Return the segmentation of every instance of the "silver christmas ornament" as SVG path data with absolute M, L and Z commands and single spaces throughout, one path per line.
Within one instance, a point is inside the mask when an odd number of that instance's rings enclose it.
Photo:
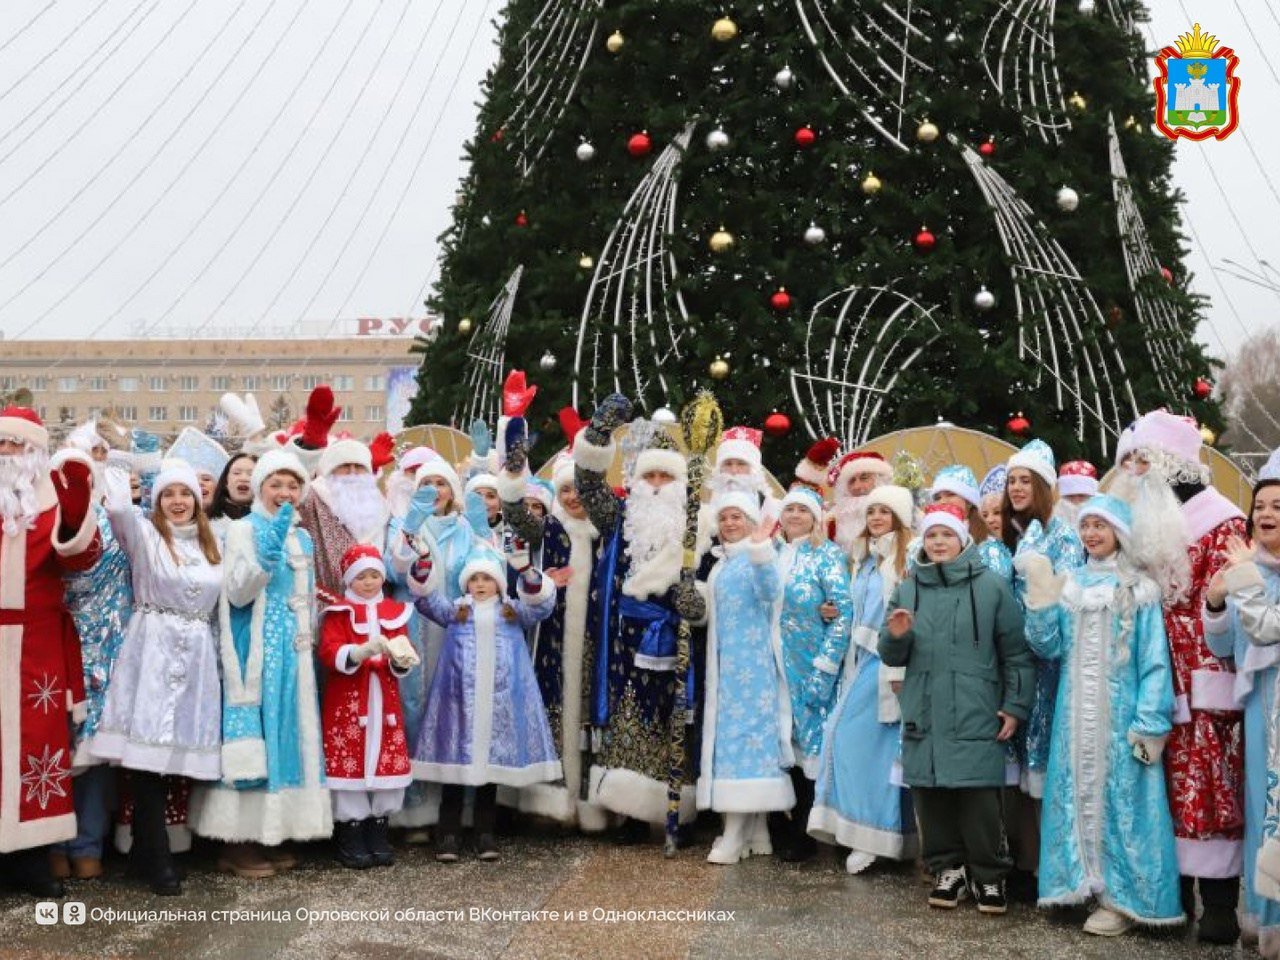
M 822 244 L 826 238 L 825 230 L 812 221 L 804 233 L 804 239 L 806 243 L 812 246 L 816 246 Z
M 1095 0 L 1079 0 L 1077 7 L 1078 12 L 1087 16 L 1091 16 L 1095 14 L 1096 10 L 1096 4 Z
M 774 84 L 779 90 L 786 91 L 791 89 L 795 81 L 795 75 L 789 66 L 785 66 L 774 75 Z
M 592 160 L 596 153 L 595 147 L 587 141 L 583 141 L 577 147 L 575 152 L 578 160 L 582 162 L 588 162 Z
M 1058 192 L 1056 196 L 1056 203 L 1060 210 L 1067 213 L 1071 213 L 1076 211 L 1080 202 L 1079 194 L 1073 189 L 1064 185 Z
M 995 296 L 985 286 L 981 286 L 979 291 L 974 296 L 973 301 L 975 308 L 982 312 L 986 312 L 992 309 L 995 305 Z
M 546 372 L 554 370 L 557 364 L 557 357 L 550 350 L 546 350 L 539 361 L 540 369 Z
M 664 406 L 655 410 L 651 418 L 653 422 L 661 424 L 671 424 L 677 421 L 676 414 L 669 408 Z
M 726 149 L 730 144 L 730 139 L 727 133 L 723 129 L 717 128 L 709 132 L 705 139 L 706 146 L 710 151 L 717 152 Z

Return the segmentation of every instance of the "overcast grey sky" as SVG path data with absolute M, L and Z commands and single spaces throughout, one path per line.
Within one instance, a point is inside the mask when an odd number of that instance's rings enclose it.
M 472 131 L 480 80 L 496 54 L 491 21 L 503 4 L 492 0 L 0 0 L 0 329 L 7 338 L 96 337 L 253 329 L 262 335 L 307 321 L 314 332 L 347 331 L 347 318 L 420 315 L 422 297 L 434 273 L 436 244 L 462 172 L 461 143 Z M 1257 272 L 1280 242 L 1280 120 L 1280 18 L 1270 0 L 1156 0 L 1151 28 L 1162 46 L 1197 20 L 1241 55 L 1243 127 L 1229 141 L 1179 145 L 1176 180 L 1188 196 L 1196 289 L 1215 298 L 1202 338 L 1217 355 L 1238 345 L 1245 332 L 1280 320 L 1280 294 L 1228 274 L 1224 260 Z

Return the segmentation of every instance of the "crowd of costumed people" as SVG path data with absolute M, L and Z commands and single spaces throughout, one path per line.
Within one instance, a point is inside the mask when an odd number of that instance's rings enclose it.
M 1090 905 L 1085 931 L 1100 935 L 1197 922 L 1201 941 L 1230 944 L 1243 934 L 1268 958 L 1280 953 L 1280 451 L 1258 475 L 1247 515 L 1212 485 L 1196 422 L 1158 409 L 1120 431 L 1113 482 L 1100 493 L 1097 469 L 1032 440 L 981 478 L 963 463 L 936 469 L 927 488 L 899 486 L 885 457 L 825 439 L 811 446 L 784 492 L 763 468 L 758 430 L 731 427 L 691 456 L 621 396 L 606 397 L 586 422 L 562 415 L 570 443 L 537 478 L 530 473 L 525 419 L 537 391 L 514 372 L 504 386 L 499 423 L 471 425 L 471 453 L 459 464 L 426 445 L 399 450 L 385 433 L 368 443 L 332 431 L 340 412 L 328 387 L 317 388 L 293 429 L 271 434 L 251 398 L 223 397 L 232 442 L 187 427 L 163 453 L 158 437 L 108 418 L 76 428 L 58 451 L 31 408 L 0 410 L 0 868 L 7 883 L 44 898 L 101 875 L 107 846 L 126 851 L 129 877 L 166 896 L 183 889 L 176 856 L 206 837 L 221 871 L 261 880 L 290 870 L 305 842 L 326 841 L 342 868 L 386 867 L 405 844 L 430 843 L 435 861 L 499 860 L 512 817 L 537 830 L 600 832 L 617 843 L 709 848 L 707 862 L 727 866 L 759 854 L 798 863 L 834 846 L 848 872 L 872 875 L 887 861 L 919 861 L 932 907 L 1004 914 L 1010 899 L 1052 908 Z

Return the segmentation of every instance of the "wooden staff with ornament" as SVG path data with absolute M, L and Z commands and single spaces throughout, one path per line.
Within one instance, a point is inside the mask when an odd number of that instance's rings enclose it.
M 688 455 L 686 517 L 681 578 L 690 583 L 696 573 L 698 520 L 710 454 L 724 429 L 723 415 L 713 394 L 704 389 L 681 412 L 681 429 Z M 670 720 L 668 798 L 664 856 L 675 857 L 682 791 L 686 770 L 686 728 L 689 721 L 687 702 L 688 695 L 687 680 L 692 648 L 692 626 L 687 619 L 681 618 L 677 633 L 676 691 Z

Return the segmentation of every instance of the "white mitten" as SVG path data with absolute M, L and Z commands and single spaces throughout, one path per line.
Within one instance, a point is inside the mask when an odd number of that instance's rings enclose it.
M 1139 734 L 1131 730 L 1126 737 L 1133 747 L 1133 756 L 1140 762 L 1146 765 L 1154 765 L 1160 763 L 1167 736 L 1156 737 Z
M 386 652 L 386 641 L 380 636 L 369 640 L 359 645 L 352 646 L 348 652 L 349 662 L 354 665 L 358 665 L 371 658 Z
M 420 659 L 407 636 L 398 635 L 384 640 L 386 650 L 396 668 L 403 671 L 408 670 L 420 663 Z
M 219 404 L 221 409 L 231 423 L 237 428 L 237 432 L 246 437 L 253 436 L 265 430 L 266 426 L 253 394 L 247 393 L 243 399 L 232 393 L 224 393 L 220 399 Z
M 1029 552 L 1021 554 L 1015 561 L 1015 566 L 1025 579 L 1027 585 L 1026 598 L 1026 607 L 1031 610 L 1045 609 L 1054 605 L 1058 602 L 1062 594 L 1066 579 L 1066 575 L 1055 575 L 1050 561 L 1043 553 Z

